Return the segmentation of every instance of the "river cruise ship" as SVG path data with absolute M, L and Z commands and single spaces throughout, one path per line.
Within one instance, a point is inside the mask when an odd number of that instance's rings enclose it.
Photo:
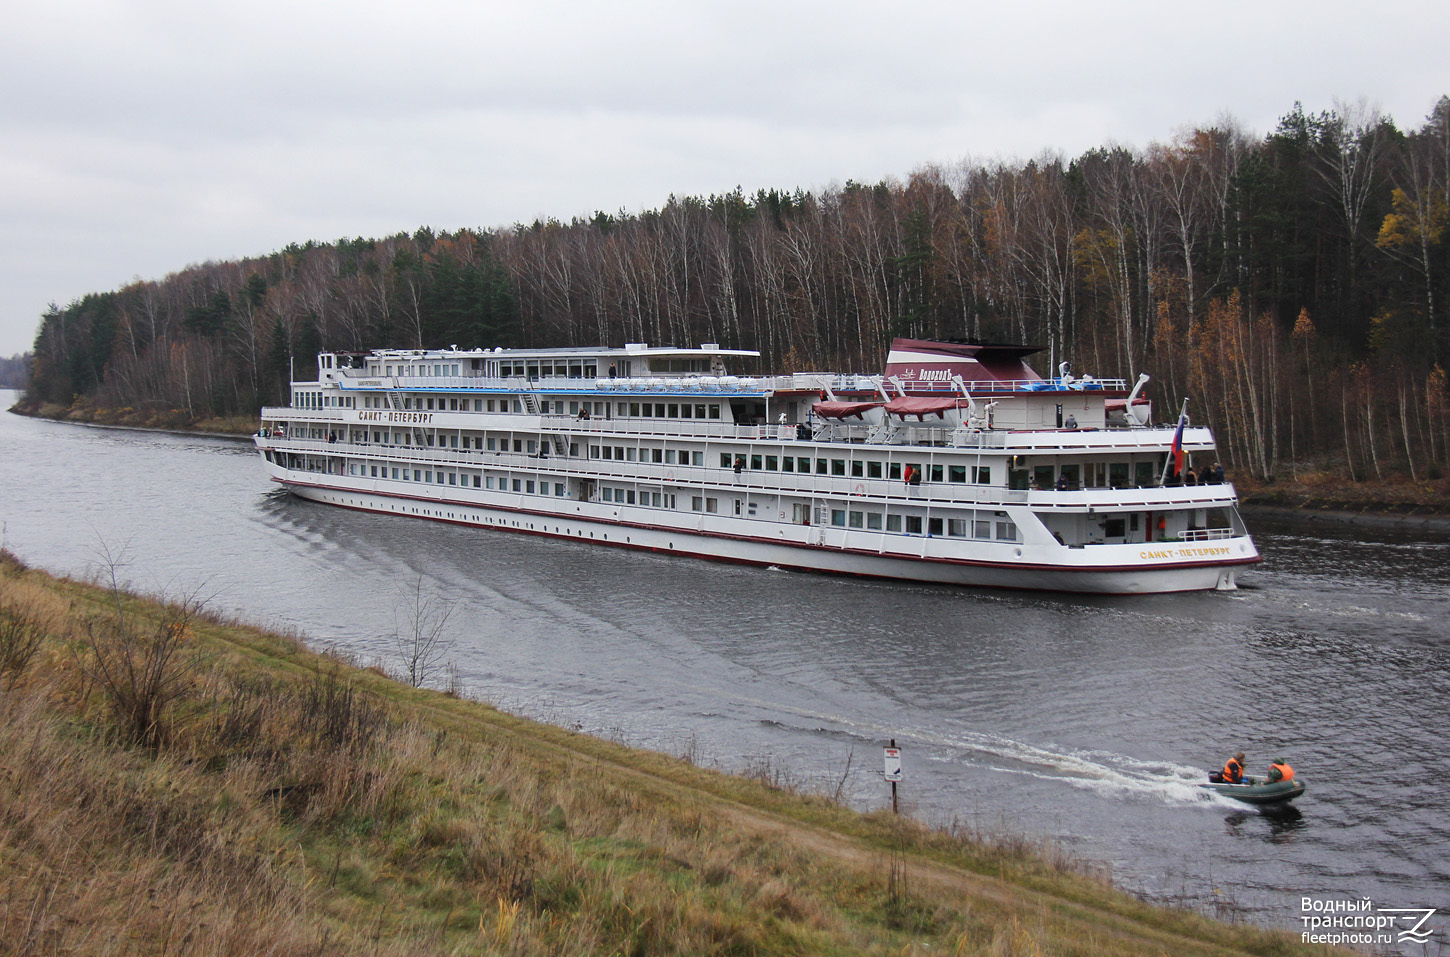
M 1195 459 L 1212 476 L 1213 440 L 1208 429 L 1177 421 L 1154 426 L 1143 383 L 1072 375 L 1065 363 L 1047 379 L 1027 365 L 1032 346 L 897 339 L 881 376 L 807 372 L 761 377 L 731 375 L 726 361 L 760 354 L 706 343 L 697 347 L 394 350 L 319 355 L 317 381 L 293 382 L 290 407 L 264 409 L 256 443 L 271 478 L 302 498 L 362 510 L 679 555 L 818 572 L 986 587 L 1120 594 L 1232 589 L 1239 569 L 1260 560 L 1228 483 L 1185 484 L 1176 477 Z

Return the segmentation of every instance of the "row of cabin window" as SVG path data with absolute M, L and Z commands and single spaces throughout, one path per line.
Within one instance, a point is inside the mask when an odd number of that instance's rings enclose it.
M 839 527 L 909 534 L 925 534 L 935 537 L 954 537 L 990 541 L 1015 542 L 1019 540 L 1017 527 L 1014 522 L 989 518 L 943 518 L 849 509 L 830 509 L 831 525 Z M 671 493 L 622 487 L 604 486 L 600 490 L 600 497 L 603 502 L 674 509 L 676 497 Z M 718 513 L 718 499 L 704 496 L 691 496 L 691 509 L 697 512 Z M 740 501 L 736 502 L 736 515 L 741 514 Z M 753 502 L 749 514 L 756 514 Z
M 435 432 L 425 431 L 421 442 L 414 444 L 411 432 L 391 432 L 371 431 L 372 444 L 385 446 L 460 448 L 467 450 L 524 453 L 530 455 L 538 454 L 542 448 L 547 455 L 548 445 L 542 446 L 536 439 L 500 439 L 496 437 L 468 436 L 437 434 L 435 443 Z M 354 444 L 369 444 L 368 431 L 351 433 Z M 578 443 L 570 443 L 568 455 L 578 456 Z
M 401 408 L 406 410 L 500 412 L 522 413 L 524 409 L 520 400 L 512 399 L 473 399 L 453 397 L 403 396 Z M 364 408 L 388 409 L 393 408 L 388 398 L 381 396 L 364 396 Z
M 567 497 L 567 484 L 529 479 L 510 478 L 503 476 L 483 475 L 373 465 L 363 465 L 355 463 L 349 465 L 349 474 L 360 476 L 372 477 L 431 484 L 468 487 L 546 495 L 558 497 Z
M 633 462 L 637 461 L 658 464 L 676 464 L 684 466 L 704 466 L 704 453 L 700 451 L 680 450 L 665 448 L 636 448 L 632 446 L 604 446 L 590 445 L 589 450 L 589 458 L 594 459 Z
M 522 414 L 525 410 L 521 400 L 418 396 L 404 396 L 402 406 L 403 410 L 450 411 L 471 411 L 480 412 L 497 412 Z M 619 402 L 616 407 L 619 416 L 720 420 L 722 407 L 716 404 L 660 403 Z M 605 402 L 589 402 L 543 399 L 540 403 L 540 413 L 544 415 L 564 415 L 579 416 L 582 407 L 593 416 L 604 417 L 607 413 Z M 364 408 L 388 409 L 392 407 L 387 398 L 380 396 L 364 396 Z M 352 397 L 346 397 L 346 407 L 354 407 Z M 294 407 L 319 408 L 322 406 L 307 405 L 298 406 L 294 401 Z
M 925 481 L 967 483 L 969 474 L 972 484 L 990 485 L 992 470 L 990 466 L 943 465 L 935 464 L 924 467 L 917 463 L 884 462 L 869 460 L 851 460 L 751 454 L 747 462 L 744 456 L 722 453 L 719 460 L 722 468 L 740 467 L 754 470 L 811 473 L 814 460 L 814 474 L 861 478 L 902 480 L 904 465 L 910 466 L 923 475 Z
M 834 508 L 830 510 L 831 524 L 836 527 L 900 533 L 1014 542 L 1019 541 L 1017 526 L 1011 521 L 971 518 L 942 518 L 896 513 Z M 349 475 L 362 476 L 365 469 L 370 477 L 430 484 L 471 487 L 559 497 L 567 497 L 567 484 L 537 480 L 473 474 L 349 463 Z M 674 493 L 605 486 L 600 489 L 601 501 L 672 509 L 677 506 Z M 291 458 L 290 468 L 326 472 L 326 460 L 297 456 Z M 718 498 L 704 496 L 691 496 L 691 511 L 718 513 Z
M 883 514 L 879 512 L 844 509 L 830 509 L 831 525 L 839 527 L 910 534 L 926 534 L 933 537 L 952 537 L 991 541 L 1015 542 L 1019 540 L 1017 527 L 1012 521 L 970 518 L 944 518 L 895 513 Z
M 521 400 L 500 398 L 495 399 L 446 397 L 405 396 L 402 401 L 403 410 L 492 412 L 522 414 L 526 411 Z M 603 417 L 609 404 L 605 402 L 586 402 L 544 399 L 540 403 L 540 413 L 548 415 L 578 415 L 581 408 L 587 409 L 591 415 Z M 393 408 L 385 397 L 364 396 L 364 408 L 387 409 Z
M 721 407 L 717 404 L 659 403 L 619 402 L 617 411 L 619 416 L 719 420 L 721 416 Z
M 389 376 L 396 374 L 400 376 L 460 376 L 460 365 L 455 363 L 418 363 L 420 364 L 385 365 L 383 374 Z
M 298 409 L 310 409 L 319 410 L 329 408 L 356 408 L 355 398 L 350 396 L 334 396 L 315 391 L 298 391 L 293 393 L 292 407 Z
M 597 378 L 597 363 L 581 364 L 577 362 L 571 363 L 505 361 L 498 364 L 498 375 L 504 377 L 518 376 L 533 379 L 548 377 Z
M 327 473 L 327 459 L 295 455 L 287 453 L 276 453 L 280 456 L 285 456 L 281 463 L 287 468 L 293 470 Z
M 510 452 L 510 440 L 491 437 L 436 433 L 430 430 L 424 431 L 420 441 L 414 444 L 412 431 L 389 432 L 373 430 L 371 434 L 372 444 L 387 446 L 410 446 L 481 450 Z M 537 439 L 512 439 L 512 451 L 535 454 L 540 447 Z M 353 433 L 352 438 L 355 443 L 367 444 L 369 433 L 365 430 L 358 433 Z M 577 454 L 577 446 L 571 446 L 571 454 Z
M 1127 488 L 1135 485 L 1140 488 L 1156 486 L 1158 475 L 1162 465 L 1162 454 L 1158 453 L 1152 460 L 1047 464 L 1035 465 L 1030 468 L 1010 468 L 1007 475 L 1008 487 L 1017 490 L 1064 488 L 1074 490 L 1085 488 Z
M 638 504 L 647 507 L 670 509 L 676 509 L 676 493 L 622 487 L 602 486 L 599 491 L 600 500 L 607 503 L 634 505 Z
M 498 362 L 498 372 L 499 376 L 518 376 L 533 379 L 549 377 L 598 378 L 598 361 L 581 362 L 576 360 L 563 362 L 513 360 Z M 649 361 L 649 374 L 676 373 L 702 373 L 710 371 L 710 361 L 706 359 L 666 359 L 654 358 Z M 608 370 L 611 377 L 617 374 L 615 366 L 611 365 Z M 625 369 L 629 369 L 629 363 L 625 361 Z

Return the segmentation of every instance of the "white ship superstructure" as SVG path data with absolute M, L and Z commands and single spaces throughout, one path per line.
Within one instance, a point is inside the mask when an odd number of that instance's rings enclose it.
M 291 407 L 262 409 L 263 428 L 255 440 L 272 478 L 303 498 L 364 510 L 512 531 L 689 556 L 823 572 L 979 586 L 1105 593 L 1149 593 L 1234 587 L 1237 569 L 1260 559 L 1238 514 L 1232 485 L 1163 482 L 1176 424 L 1152 426 L 1148 402 L 1121 380 L 1039 376 L 1025 362 L 1031 347 L 897 339 L 883 376 L 807 373 L 741 378 L 727 373 L 726 360 L 759 354 L 706 344 L 696 348 L 653 347 L 480 350 L 382 350 L 364 354 L 322 353 L 317 382 L 293 382 Z M 1185 427 L 1179 446 L 1206 467 L 1212 459 L 1213 439 L 1206 428 Z

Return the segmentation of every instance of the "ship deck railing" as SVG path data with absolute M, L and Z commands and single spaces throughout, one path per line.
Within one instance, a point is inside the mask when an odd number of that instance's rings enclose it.
M 932 505 L 993 506 L 1020 505 L 1051 512 L 1095 512 L 1227 507 L 1237 501 L 1231 484 L 1193 486 L 1093 487 L 1064 490 L 1013 489 L 1001 486 L 925 480 L 919 485 L 906 485 L 903 480 L 746 469 L 738 472 L 713 462 L 707 465 L 634 462 L 522 452 L 332 442 L 314 439 L 274 439 L 286 452 L 435 470 L 484 469 L 639 485 L 686 485 L 738 490 L 752 494 L 921 501 Z M 1211 529 L 1188 533 L 1204 540 L 1230 536 Z
M 1208 528 L 1204 529 L 1189 529 L 1179 534 L 1184 541 L 1209 541 L 1226 539 L 1234 537 L 1239 533 L 1230 528 Z
M 261 416 L 264 421 L 311 423 L 334 430 L 418 428 L 417 423 L 357 420 L 357 411 L 423 413 L 438 417 L 427 428 L 460 431 L 497 430 L 585 437 L 599 436 L 693 440 L 735 440 L 749 442 L 812 442 L 894 448 L 925 447 L 1012 450 L 1015 455 L 1035 452 L 1136 450 L 1145 443 L 1145 432 L 1160 433 L 1146 441 L 1168 441 L 1160 438 L 1171 426 L 1118 426 L 1096 429 L 1019 429 L 1003 428 L 972 430 L 907 423 L 898 439 L 888 445 L 869 442 L 875 426 L 815 421 L 808 423 L 738 424 L 727 420 L 596 417 L 585 419 L 571 414 L 489 413 L 455 410 L 380 410 L 263 408 Z M 1212 447 L 1212 435 L 1206 427 L 1185 429 L 1184 444 L 1191 450 Z M 478 422 L 479 415 L 493 416 L 487 423 Z
M 604 396 L 759 396 L 777 392 L 887 393 L 894 394 L 894 387 L 880 376 L 807 372 L 764 376 L 708 376 L 557 377 L 419 376 L 379 376 L 355 369 L 338 370 L 336 380 L 343 391 L 420 391 L 507 394 L 523 393 Z M 1015 393 L 1083 391 L 1126 391 L 1126 381 L 1122 379 L 1058 379 L 978 380 L 963 383 L 972 395 Z M 906 380 L 902 382 L 912 394 L 951 394 L 959 388 L 951 381 Z

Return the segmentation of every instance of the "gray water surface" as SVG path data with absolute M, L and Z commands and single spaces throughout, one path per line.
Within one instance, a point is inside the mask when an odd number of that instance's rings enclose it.
M 1371 899 L 1376 907 L 1435 907 L 1438 944 L 1450 906 L 1450 761 L 1444 743 L 1450 735 L 1450 544 L 1445 537 L 1249 517 L 1265 562 L 1244 572 L 1238 592 L 1106 599 L 992 592 L 776 572 L 357 512 L 299 501 L 273 490 L 249 445 L 232 441 L 92 428 L 24 419 L 0 414 L 4 545 L 30 563 L 70 575 L 94 573 L 101 547 L 128 556 L 122 577 L 146 591 L 203 591 L 215 606 L 392 665 L 395 605 L 416 580 L 456 601 L 450 657 L 469 693 L 523 713 L 732 769 L 769 769 L 790 784 L 843 793 L 859 808 L 889 804 L 879 749 L 892 737 L 904 748 L 903 799 L 918 817 L 1049 840 L 1079 856 L 1109 865 L 1119 884 L 1155 899 L 1176 900 L 1268 925 L 1301 929 L 1301 899 Z M 1257 774 L 1283 754 L 1310 787 L 1290 816 L 1270 816 L 1205 795 L 1192 785 L 1240 748 Z

